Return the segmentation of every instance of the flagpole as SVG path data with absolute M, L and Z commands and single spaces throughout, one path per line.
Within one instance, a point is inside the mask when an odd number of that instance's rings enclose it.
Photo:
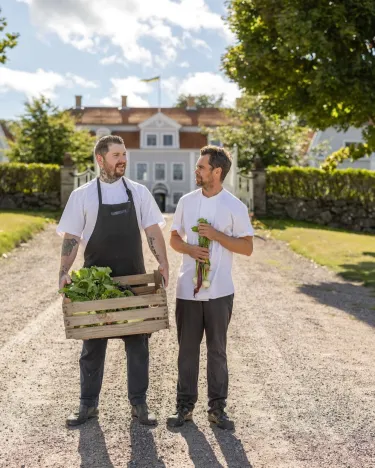
M 158 82 L 158 112 L 161 113 L 161 77 L 160 75 Z

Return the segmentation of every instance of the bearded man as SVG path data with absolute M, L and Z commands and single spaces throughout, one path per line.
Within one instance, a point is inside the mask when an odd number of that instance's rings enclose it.
M 164 219 L 153 197 L 146 187 L 124 177 L 128 158 L 122 137 L 109 135 L 99 139 L 94 150 L 96 159 L 100 169 L 100 176 L 73 191 L 70 197 L 56 231 L 63 237 L 59 278 L 59 289 L 71 282 L 69 271 L 76 257 L 79 245 L 84 249 L 84 267 L 111 267 L 113 276 L 125 276 L 145 273 L 141 235 L 141 229 L 145 231 L 150 249 L 158 262 L 160 271 L 167 286 L 168 282 L 168 265 L 165 242 L 161 230 L 165 223 Z M 102 384 L 107 343 L 107 339 L 84 340 L 80 361 L 80 371 L 81 391 L 79 408 L 68 417 L 65 423 L 69 426 L 76 426 L 98 416 L 99 396 Z M 127 361 L 128 395 L 132 408 L 131 413 L 140 423 L 148 425 L 156 424 L 156 416 L 150 412 L 146 403 L 146 396 L 149 380 L 149 359 L 148 334 L 122 336 L 125 345 Z

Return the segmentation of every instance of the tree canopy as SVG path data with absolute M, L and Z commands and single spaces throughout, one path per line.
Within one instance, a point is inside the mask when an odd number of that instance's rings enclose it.
M 225 145 L 231 147 L 236 143 L 239 150 L 238 167 L 243 170 L 249 170 L 257 155 L 264 167 L 272 165 L 284 165 L 289 166 L 303 163 L 303 158 L 306 148 L 309 129 L 301 126 L 297 118 L 291 115 L 281 118 L 276 115 L 268 115 L 264 109 L 264 100 L 259 97 L 244 95 L 238 102 L 237 107 L 227 111 L 233 124 L 219 127 L 212 133 L 212 137 L 217 139 Z
M 96 139 L 86 131 L 75 129 L 75 121 L 68 111 L 61 111 L 48 99 L 42 96 L 29 102 L 25 103 L 25 112 L 21 117 L 20 121 L 12 124 L 11 129 L 14 136 L 14 142 L 10 142 L 11 148 L 8 153 L 9 159 L 14 162 L 35 163 L 62 164 L 64 153 L 69 152 L 77 166 L 81 168 L 93 164 L 93 147 Z
M 323 130 L 330 127 L 346 131 L 350 126 L 363 127 L 366 144 L 346 149 L 340 157 L 350 156 L 358 158 L 375 150 L 374 108 L 375 90 L 375 2 L 371 0 L 339 0 L 324 0 L 319 2 L 307 0 L 230 0 L 229 5 L 228 23 L 238 39 L 237 43 L 229 48 L 223 59 L 223 66 L 228 76 L 249 93 L 254 95 L 261 94 L 267 98 L 265 104 L 267 111 L 282 116 L 294 113 L 304 118 L 309 126 Z
M 6 54 L 8 49 L 14 48 L 17 44 L 19 35 L 18 33 L 5 33 L 5 37 L 4 38 L 1 34 L 0 39 L 0 62 L 1 64 L 5 64 L 7 60 L 7 56 Z M 0 33 L 2 33 L 7 26 L 7 22 L 5 18 L 1 17 L 0 18 Z M 0 14 L 1 12 L 1 7 L 0 9 Z
M 215 95 L 200 94 L 194 95 L 195 101 L 195 108 L 218 108 L 222 107 L 224 95 Z M 177 107 L 184 108 L 188 107 L 188 99 L 192 95 L 181 94 L 178 98 L 175 106 Z

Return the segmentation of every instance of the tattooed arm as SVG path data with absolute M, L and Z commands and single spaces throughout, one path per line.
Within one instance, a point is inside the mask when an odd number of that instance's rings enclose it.
M 161 273 L 164 278 L 166 287 L 168 286 L 169 276 L 169 268 L 167 256 L 166 249 L 165 241 L 161 230 L 158 224 L 155 224 L 145 229 L 146 234 L 149 247 L 159 264 L 159 269 Z
M 66 233 L 64 236 L 61 253 L 61 264 L 59 274 L 59 289 L 64 287 L 66 283 L 67 284 L 72 283 L 69 275 L 69 271 L 76 257 L 80 240 L 78 236 L 71 235 Z

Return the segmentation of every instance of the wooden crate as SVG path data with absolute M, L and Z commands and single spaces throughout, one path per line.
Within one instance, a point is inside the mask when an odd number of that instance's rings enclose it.
M 154 271 L 153 273 L 119 277 L 113 277 L 114 281 L 123 285 L 130 285 L 137 296 L 82 302 L 72 302 L 66 299 L 63 303 L 63 309 L 66 338 L 71 339 L 81 339 L 106 338 L 135 334 L 152 333 L 162 329 L 169 328 L 167 299 L 166 292 L 163 286 L 163 279 L 159 271 Z M 145 321 L 132 322 L 124 324 L 106 325 L 99 325 L 94 327 L 76 328 L 74 327 L 101 323 L 141 319 Z M 133 309 L 113 312 L 106 312 L 106 310 L 122 308 Z M 80 315 L 81 312 L 102 311 L 104 312 L 87 315 Z

